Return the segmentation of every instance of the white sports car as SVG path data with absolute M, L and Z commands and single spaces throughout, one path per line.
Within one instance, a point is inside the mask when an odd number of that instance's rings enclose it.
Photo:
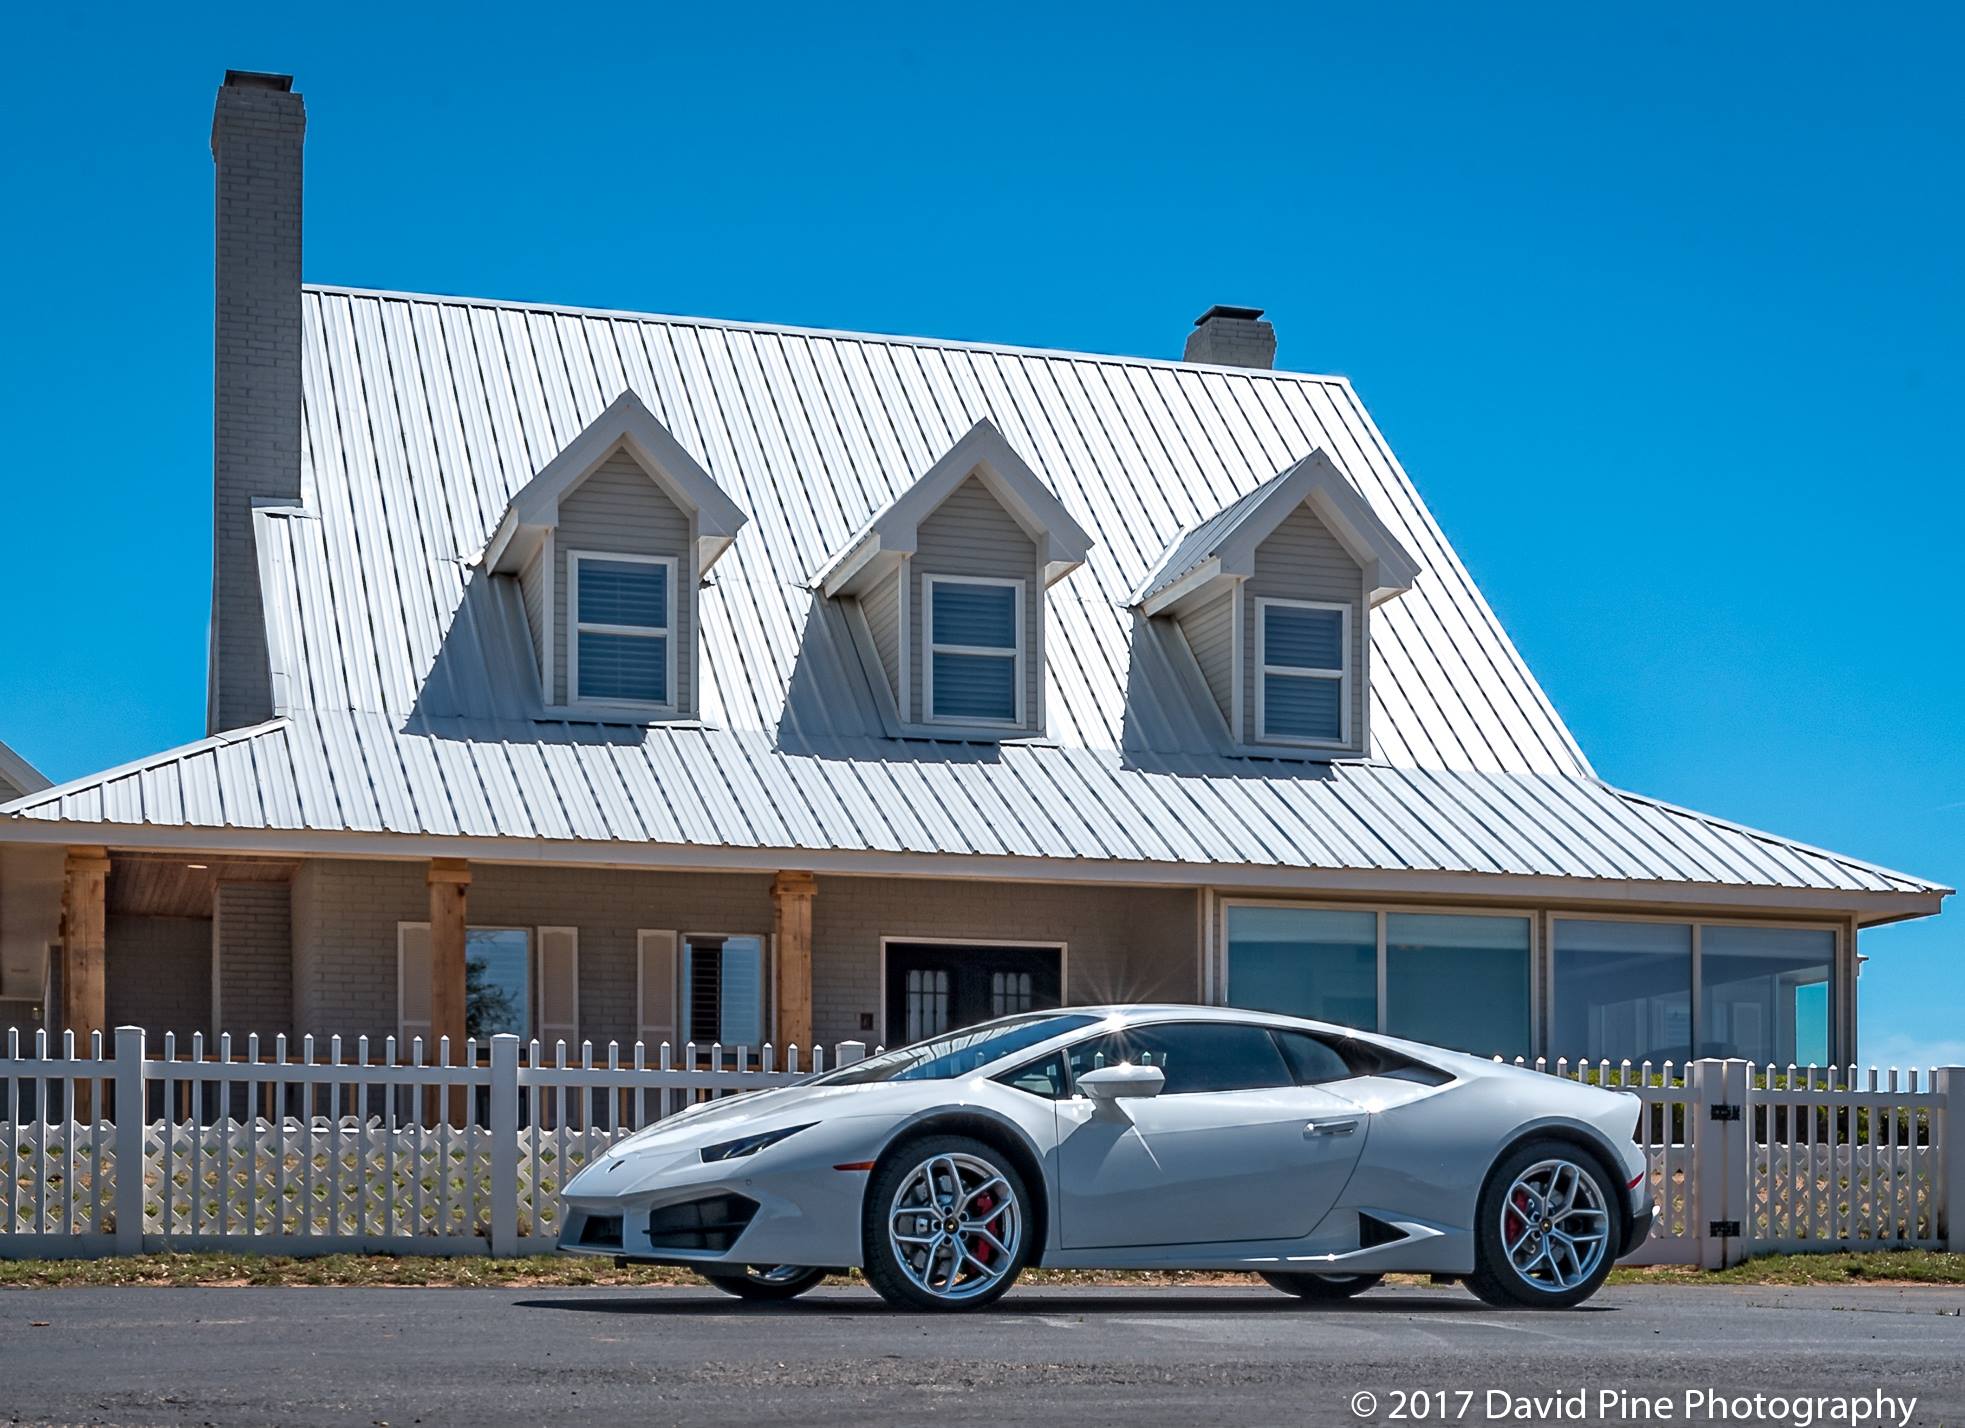
M 1388 1270 L 1458 1277 L 1491 1304 L 1560 1307 L 1581 1302 L 1649 1231 L 1652 1208 L 1635 1098 L 1435 1048 L 1294 1018 L 1195 1005 L 1066 1009 L 1006 1018 L 899 1049 L 787 1086 L 698 1105 L 622 1140 L 572 1179 L 562 1195 L 562 1250 L 695 1268 L 716 1286 L 746 1298 L 790 1298 L 844 1267 L 857 1266 L 891 1304 L 924 1309 L 977 1308 L 1005 1293 L 1025 1266 L 1247 1271 L 1304 1300 L 1339 1300 L 1369 1288 Z

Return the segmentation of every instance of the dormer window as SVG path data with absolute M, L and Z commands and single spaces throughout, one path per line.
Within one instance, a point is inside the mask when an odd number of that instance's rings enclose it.
M 1352 607 L 1348 604 L 1257 597 L 1255 601 L 1258 645 L 1262 661 L 1256 699 L 1256 736 L 1259 741 L 1338 746 L 1349 744 L 1350 685 L 1348 672 Z
M 569 679 L 575 703 L 642 707 L 657 712 L 674 706 L 675 650 L 671 629 L 676 559 L 663 556 L 570 552 L 568 577 L 572 624 L 569 634 Z
M 710 567 L 730 547 L 746 518 L 703 467 L 631 391 L 622 394 L 514 495 L 481 560 L 491 575 L 515 578 L 538 666 L 538 711 L 546 717 L 634 723 L 696 718 L 699 705 L 699 593 Z
M 1135 657 L 1181 698 L 1198 741 L 1226 752 L 1267 757 L 1325 758 L 1369 755 L 1371 609 L 1409 589 L 1420 573 L 1417 562 L 1325 452 L 1318 449 L 1177 536 L 1129 601 L 1142 620 L 1136 630 Z
M 815 577 L 822 621 L 838 621 L 866 679 L 865 689 L 888 732 L 894 736 L 990 742 L 1045 733 L 1045 591 L 1084 562 L 1090 537 L 997 429 L 981 419 L 934 464 L 870 517 Z
M 925 718 L 931 723 L 1020 726 L 1024 723 L 1023 614 L 1025 584 L 1020 580 L 930 574 L 923 580 L 928 672 Z

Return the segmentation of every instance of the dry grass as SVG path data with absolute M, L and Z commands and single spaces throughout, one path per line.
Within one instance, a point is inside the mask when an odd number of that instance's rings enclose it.
M 199 1253 L 151 1255 L 93 1260 L 0 1260 L 0 1289 L 111 1286 L 201 1287 L 270 1286 L 395 1286 L 460 1288 L 554 1286 L 668 1287 L 701 1283 L 686 1270 L 652 1267 L 617 1268 L 605 1259 L 553 1256 L 498 1260 L 481 1257 L 338 1255 L 304 1258 L 243 1254 Z M 1681 1268 L 1617 1269 L 1611 1277 L 1615 1284 L 1903 1285 L 1916 1284 L 1965 1284 L 1965 1255 L 1923 1251 L 1767 1256 L 1718 1273 Z M 1241 1285 L 1253 1282 L 1248 1276 L 1193 1272 L 1168 1273 L 1037 1270 L 1025 1277 L 1030 1283 L 1127 1287 Z M 1424 1276 L 1391 1276 L 1394 1282 L 1426 1286 Z

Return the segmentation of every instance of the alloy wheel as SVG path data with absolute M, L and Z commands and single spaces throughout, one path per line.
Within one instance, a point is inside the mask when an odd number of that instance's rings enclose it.
M 923 1293 L 948 1302 L 968 1300 L 990 1292 L 1017 1268 L 1024 1229 L 1021 1211 L 1008 1180 L 997 1167 L 974 1155 L 944 1152 L 924 1160 L 902 1178 L 888 1210 L 887 1233 L 895 1261 L 911 1283 Z
M 1577 1164 L 1565 1159 L 1545 1159 L 1530 1165 L 1515 1177 L 1502 1201 L 1500 1212 L 1501 1243 L 1511 1266 L 1524 1285 L 1549 1293 L 1567 1292 L 1589 1280 L 1607 1253 L 1611 1218 L 1596 1179 Z

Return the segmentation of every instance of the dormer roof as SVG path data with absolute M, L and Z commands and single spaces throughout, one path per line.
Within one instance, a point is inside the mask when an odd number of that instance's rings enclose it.
M 480 563 L 494 573 L 518 574 L 558 519 L 558 504 L 618 450 L 626 450 L 679 507 L 692 517 L 697 534 L 698 575 L 707 570 L 735 538 L 747 516 L 632 390 L 624 391 L 514 495 L 487 545 Z
M 1233 502 L 1179 534 L 1158 563 L 1129 597 L 1128 603 L 1151 616 L 1201 593 L 1220 580 L 1253 575 L 1256 550 L 1292 512 L 1306 501 L 1364 571 L 1369 603 L 1376 605 L 1411 588 L 1421 566 L 1323 450 L 1321 446 Z
M 920 477 L 862 525 L 813 580 L 813 586 L 829 597 L 861 587 L 902 557 L 915 553 L 919 526 L 970 476 L 977 476 L 1036 544 L 1045 586 L 1053 585 L 1085 561 L 1092 539 L 987 417 L 981 419 Z

